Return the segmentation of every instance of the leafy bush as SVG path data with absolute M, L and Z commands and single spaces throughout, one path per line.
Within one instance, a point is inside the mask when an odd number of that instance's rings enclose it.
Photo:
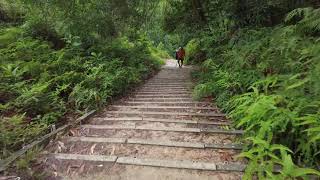
M 249 165 L 246 171 L 245 179 L 251 179 L 253 175 L 266 179 L 305 178 L 307 174 L 319 175 L 318 171 L 301 168 L 306 166 L 315 168 L 319 168 L 320 153 L 319 132 L 320 123 L 319 114 L 319 66 L 320 44 L 317 36 L 316 20 L 312 20 L 313 16 L 318 17 L 317 10 L 307 9 L 299 9 L 294 11 L 287 16 L 287 21 L 292 23 L 286 26 L 282 25 L 273 28 L 247 29 L 240 30 L 237 35 L 232 37 L 226 42 L 221 42 L 221 47 L 217 49 L 205 48 L 216 53 L 210 53 L 211 58 L 202 63 L 201 70 L 199 77 L 200 81 L 199 85 L 195 88 L 194 95 L 199 98 L 206 96 L 214 97 L 219 106 L 227 112 L 237 128 L 245 129 L 248 147 L 239 157 L 249 158 Z M 272 173 L 273 169 L 280 166 L 280 175 Z M 264 167 L 256 170 L 257 165 Z M 298 16 L 297 21 L 293 21 Z
M 1 48 L 5 47 L 11 43 L 15 41 L 16 41 L 19 36 L 20 35 L 22 34 L 22 30 L 18 28 L 8 28 L 4 29 L 1 29 L 0 32 L 0 43 L 1 41 L 0 48 Z
M 201 43 L 199 39 L 193 39 L 189 41 L 185 48 L 186 52 L 186 61 L 188 64 L 192 64 L 201 62 L 205 59 L 205 55 L 201 48 Z
M 5 157 L 9 155 L 13 151 L 18 150 L 18 148 L 24 145 L 26 145 L 30 139 L 34 138 L 39 135 L 42 131 L 46 129 L 47 125 L 45 123 L 41 122 L 26 122 L 25 115 L 23 114 L 21 115 L 16 115 L 9 118 L 1 118 L 0 125 L 1 134 L 0 139 L 1 151 L 1 155 L 0 157 Z
M 76 39 L 71 40 L 67 47 L 59 50 L 52 49 L 50 43 L 32 38 L 23 29 L 18 28 L 1 29 L 1 37 L 8 37 L 0 40 L 8 39 L 8 43 L 0 48 L 0 55 L 3 59 L 0 63 L 0 95 L 1 128 L 2 135 L 0 139 L 2 157 L 6 157 L 10 152 L 19 148 L 25 143 L 27 143 L 38 135 L 45 132 L 44 129 L 62 119 L 65 114 L 71 112 L 82 113 L 89 110 L 99 108 L 106 103 L 113 97 L 122 93 L 129 88 L 138 83 L 154 71 L 158 70 L 162 62 L 159 56 L 165 54 L 160 50 L 155 49 L 145 37 L 139 36 L 131 41 L 125 36 L 114 39 L 111 43 L 107 41 L 101 41 L 93 46 L 86 50 L 78 46 Z

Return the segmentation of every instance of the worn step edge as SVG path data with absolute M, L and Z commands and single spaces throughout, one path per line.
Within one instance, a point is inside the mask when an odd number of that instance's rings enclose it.
M 104 143 L 110 143 L 129 144 L 134 144 L 147 145 L 162 146 L 173 147 L 192 148 L 204 149 L 206 144 L 202 143 L 184 142 L 172 141 L 168 141 L 141 139 L 135 138 L 129 139 L 131 138 L 126 139 L 122 138 L 119 138 L 119 140 L 115 140 L 118 138 L 109 139 L 111 138 L 105 138 L 87 137 L 68 137 L 67 141 L 74 142 L 85 142 Z M 218 144 L 211 149 L 220 149 L 217 147 L 220 147 Z M 208 146 L 208 149 L 212 148 Z M 220 146 L 223 147 L 225 146 Z
M 152 140 L 139 139 L 133 138 L 135 139 L 128 139 L 127 142 L 129 144 L 134 144 L 151 145 L 162 146 L 175 147 L 192 148 L 201 148 L 201 149 L 205 148 L 205 145 L 202 143 L 183 142 L 174 141 L 170 141 Z
M 169 98 L 173 97 L 178 98 L 189 98 L 192 96 L 189 94 L 184 95 L 178 94 L 166 95 L 162 95 L 155 93 L 156 94 L 144 95 L 135 94 L 131 97 L 136 98 Z
M 183 83 L 175 82 L 160 83 L 154 82 L 148 82 L 144 85 L 146 86 L 150 85 L 151 86 L 189 86 L 194 84 L 190 82 L 181 82 Z
M 137 118 L 126 117 L 128 118 L 94 118 L 95 120 L 110 121 L 138 121 L 155 122 L 172 123 L 192 124 L 210 125 L 224 126 L 228 126 L 232 125 L 230 123 L 220 122 L 203 121 L 189 120 L 181 120 L 167 119 L 149 118 L 135 117 Z
M 224 114 L 216 113 L 194 113 L 176 112 L 155 112 L 137 111 L 108 111 L 105 113 L 110 114 L 121 114 L 126 115 L 124 114 L 137 115 L 158 115 L 167 116 L 165 115 L 174 116 L 196 116 L 213 117 L 225 117 L 225 115 Z
M 152 86 L 148 85 L 146 86 L 141 86 L 141 89 L 153 89 L 160 90 L 173 89 L 177 89 L 181 90 L 179 89 L 184 89 L 188 90 L 192 89 L 192 86 L 160 86 L 162 85 L 156 86 Z
M 51 154 L 54 158 L 64 160 L 78 160 L 91 161 L 108 162 L 116 162 L 117 158 L 117 156 L 113 156 L 97 155 L 89 155 L 71 154 L 64 154 L 60 153 L 58 154 Z
M 180 81 L 187 82 L 185 81 L 190 82 L 190 79 L 188 78 L 182 78 L 184 79 L 180 78 L 175 78 L 177 77 L 172 78 L 168 78 L 158 77 L 156 76 L 150 80 L 149 79 L 149 83 L 151 81 L 160 81 L 165 83 L 166 81 L 170 81 L 171 80 L 175 82 L 176 82 Z
M 162 92 L 173 91 L 171 90 L 178 91 L 188 91 L 188 92 L 192 91 L 192 88 L 168 88 L 152 87 L 143 87 L 139 90 L 142 91 L 151 91 Z
M 144 93 L 136 92 L 132 95 L 139 96 L 149 96 L 153 97 L 154 96 L 159 96 L 164 97 L 162 96 L 174 97 L 179 96 L 177 97 L 186 96 L 191 97 L 192 94 L 190 93 L 184 93 L 186 92 L 178 93 Z
M 94 120 L 109 121 L 138 121 L 153 122 L 157 122 L 170 123 L 174 123 L 191 124 L 196 124 L 199 122 L 192 120 L 176 120 L 166 119 L 150 118 L 145 118 L 139 117 L 135 118 L 127 117 L 125 118 L 94 118 Z
M 146 98 L 142 97 L 130 97 L 129 99 L 134 101 L 135 100 L 179 100 L 177 101 L 181 100 L 179 101 L 184 100 L 192 100 L 190 101 L 194 100 L 190 97 L 180 97 L 182 98 L 176 97 L 170 97 L 172 98 L 168 97 L 162 97 L 164 98 L 160 97 L 144 97 Z
M 134 104 L 140 104 L 144 103 L 145 104 L 174 104 L 172 105 L 179 104 L 184 104 L 189 105 L 191 104 L 196 106 L 197 105 L 207 105 L 210 103 L 202 102 L 186 101 L 175 101 L 159 102 L 152 102 L 148 101 L 150 102 L 144 101 L 126 101 L 123 103 Z
M 193 88 L 189 87 L 173 87 L 157 86 L 142 86 L 141 89 L 146 89 L 161 90 L 190 90 Z
M 68 136 L 67 141 L 72 142 L 82 142 L 105 143 L 126 144 L 132 144 L 147 145 L 160 146 L 175 147 L 188 148 L 209 149 L 224 149 L 237 150 L 241 150 L 243 145 L 239 144 L 212 144 L 204 143 L 192 142 L 172 141 L 155 140 L 149 139 L 127 138 L 108 138 L 88 137 L 69 137 Z
M 148 166 L 159 167 L 173 168 L 184 169 L 207 170 L 214 171 L 218 170 L 217 169 L 217 167 L 215 163 L 200 162 L 189 161 L 185 160 L 166 160 L 143 158 L 124 157 L 120 157 L 117 159 L 117 163 L 121 164 L 136 165 Z
M 168 88 L 172 88 L 170 87 L 177 88 L 187 88 L 191 86 L 193 84 L 158 84 L 160 85 L 156 84 L 146 84 L 143 86 L 141 87 L 155 87 Z
M 97 155 L 89 155 L 69 154 L 51 154 L 52 157 L 59 160 L 80 160 L 85 161 L 102 162 L 115 163 L 129 165 L 147 166 L 158 167 L 174 168 L 181 169 L 200 170 L 215 171 L 229 171 L 244 172 L 246 165 L 242 164 L 237 164 L 233 163 L 227 164 L 219 164 L 207 162 L 203 162 L 186 160 L 172 160 L 156 159 L 146 158 L 124 157 L 111 156 Z
M 107 138 L 91 137 L 86 137 L 80 136 L 82 137 L 68 137 L 68 141 L 75 142 L 86 142 L 103 143 L 119 143 L 121 144 L 126 143 L 127 139 L 125 138 Z
M 124 126 L 118 125 L 119 126 L 101 125 L 83 125 L 80 127 L 90 129 L 96 129 L 115 130 L 137 130 L 156 131 L 175 132 L 180 132 L 199 133 L 204 133 L 221 134 L 238 135 L 242 135 L 243 133 L 243 131 L 239 130 L 221 130 L 217 129 L 215 130 L 211 129 L 210 131 L 204 129 L 198 128 L 185 128 L 165 127 L 135 127 L 135 125 L 128 125 Z
M 80 126 L 83 128 L 94 129 L 100 129 L 117 130 L 140 130 L 157 131 L 163 131 L 180 132 L 194 132 L 199 133 L 202 131 L 198 128 L 179 128 L 161 127 L 137 127 L 134 125 L 125 125 L 127 126 L 117 125 L 84 125 Z
M 197 110 L 218 110 L 218 108 L 212 107 L 192 107 L 176 106 L 152 106 L 146 105 L 134 106 L 118 105 L 113 105 L 109 107 L 114 108 L 124 108 L 141 109 L 180 109 Z
M 228 134 L 228 133 L 240 135 L 244 134 L 244 131 L 242 130 L 224 130 L 220 129 L 206 128 L 201 128 L 200 131 L 206 133 L 213 133 L 224 134 Z
M 143 90 L 141 89 L 138 91 L 135 92 L 144 93 L 160 93 L 164 94 L 164 93 L 168 94 L 177 93 L 187 93 L 191 94 L 191 91 L 187 90 Z
M 238 172 L 244 172 L 246 168 L 246 165 L 244 164 L 239 164 L 231 163 L 233 164 L 229 163 L 231 164 L 217 164 L 217 170 L 220 171 Z

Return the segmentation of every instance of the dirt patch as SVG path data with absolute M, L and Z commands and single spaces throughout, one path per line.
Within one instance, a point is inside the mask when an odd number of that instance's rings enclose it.
M 196 170 L 175 169 L 154 167 L 137 166 L 129 165 L 116 165 L 111 168 L 100 173 L 95 173 L 95 175 L 88 175 L 90 174 L 79 176 L 73 176 L 64 179 L 73 180 L 85 180 L 89 179 L 104 180 L 240 180 L 242 175 L 241 173 L 219 172 L 200 171 Z

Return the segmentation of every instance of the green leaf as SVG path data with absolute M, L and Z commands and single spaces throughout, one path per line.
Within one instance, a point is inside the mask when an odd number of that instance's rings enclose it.
M 287 87 L 286 86 L 286 90 L 289 90 L 297 88 L 301 86 L 310 81 L 311 80 L 307 78 L 303 80 L 291 85 Z
M 300 177 L 306 175 L 316 175 L 320 176 L 320 172 L 316 170 L 308 168 L 295 168 L 291 175 L 293 177 Z

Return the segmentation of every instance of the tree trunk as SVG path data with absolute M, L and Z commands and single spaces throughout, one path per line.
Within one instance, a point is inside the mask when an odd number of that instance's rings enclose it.
M 207 21 L 205 14 L 203 9 L 201 0 L 192 0 L 192 4 L 194 13 L 199 21 L 201 22 L 199 23 L 205 24 Z

